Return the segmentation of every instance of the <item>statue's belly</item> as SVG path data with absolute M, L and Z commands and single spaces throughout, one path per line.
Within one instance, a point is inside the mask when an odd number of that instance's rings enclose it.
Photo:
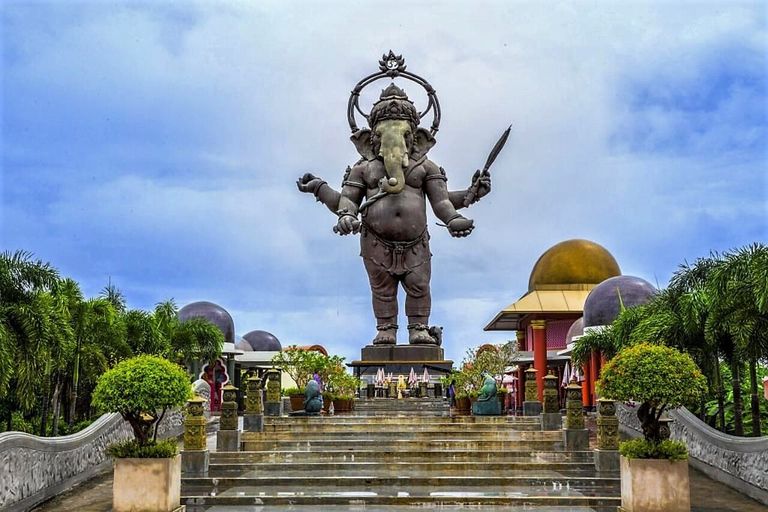
M 371 204 L 363 218 L 364 222 L 372 228 L 379 236 L 392 241 L 409 241 L 415 239 L 424 232 L 426 225 L 426 206 L 425 199 L 421 192 L 407 186 L 400 194 L 386 196 Z

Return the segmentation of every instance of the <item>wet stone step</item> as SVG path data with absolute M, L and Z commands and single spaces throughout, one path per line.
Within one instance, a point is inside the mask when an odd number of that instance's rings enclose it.
M 391 440 L 387 445 L 378 440 L 359 440 L 355 442 L 356 448 L 377 449 L 384 451 L 405 451 L 430 449 L 431 450 L 460 449 L 501 450 L 526 448 L 536 450 L 563 450 L 563 441 L 538 441 L 534 440 L 522 441 L 457 440 L 408 441 L 410 440 Z M 351 442 L 340 440 L 323 440 L 297 442 L 288 440 L 280 441 L 244 441 L 244 451 L 284 450 L 307 451 L 334 451 L 339 452 L 355 450 L 350 447 Z
M 575 472 L 591 476 L 596 471 L 592 462 L 525 462 L 511 463 L 506 461 L 493 463 L 483 462 L 392 462 L 384 463 L 369 461 L 346 461 L 344 462 L 293 462 L 235 463 L 215 464 L 210 466 L 208 476 L 213 477 L 227 475 L 231 476 L 240 473 L 244 476 L 273 474 L 283 476 L 289 473 L 301 476 L 309 472 L 319 475 L 338 474 L 345 473 L 408 476 L 453 474 L 457 472 L 468 475 L 485 476 L 493 476 L 499 472 L 506 476 L 525 476 L 527 472 L 532 472 L 554 474 L 567 472 L 571 475 Z
M 186 512 L 284 512 L 288 510 L 295 512 L 394 512 L 411 511 L 422 508 L 427 509 L 437 509 L 437 507 L 427 503 L 407 505 L 402 506 L 357 504 L 352 499 L 351 504 L 341 505 L 321 505 L 316 503 L 309 505 L 289 505 L 289 509 L 284 505 L 215 505 L 211 506 L 199 505 L 187 505 Z M 531 512 L 532 508 L 528 505 L 500 505 L 454 504 L 440 503 L 439 511 L 468 510 L 486 512 Z M 542 505 L 535 508 L 535 512 L 616 512 L 616 505 L 601 507 L 586 507 L 570 505 L 566 506 L 548 506 Z
M 296 440 L 294 441 L 321 439 L 344 439 L 350 442 L 361 440 L 380 440 L 388 442 L 404 439 L 411 440 L 487 440 L 510 441 L 540 440 L 559 441 L 563 440 L 562 432 L 552 431 L 544 432 L 540 430 L 522 431 L 518 430 L 485 432 L 472 430 L 466 431 L 419 430 L 403 432 L 374 430 L 362 431 L 328 431 L 318 430 L 316 431 L 282 432 L 274 432 L 258 433 L 244 432 L 242 437 L 244 441 L 276 440 Z
M 520 430 L 479 431 L 472 429 L 459 430 L 455 431 L 439 429 L 417 430 L 406 432 L 401 432 L 393 430 L 384 430 L 352 431 L 341 429 L 316 429 L 316 430 L 289 432 L 243 432 L 243 439 L 252 440 L 264 440 L 288 438 L 299 439 L 310 437 L 336 438 L 349 440 L 358 439 L 369 439 L 373 436 L 383 439 L 394 439 L 435 438 L 458 439 L 492 439 L 515 440 L 562 440 L 564 434 L 560 431 Z
M 606 509 L 611 508 L 615 511 L 620 502 L 620 497 L 597 494 L 590 495 L 569 491 L 562 491 L 556 494 L 545 491 L 534 493 L 524 490 L 507 490 L 495 492 L 480 492 L 472 490 L 439 491 L 433 492 L 427 490 L 420 492 L 404 490 L 389 494 L 373 491 L 342 491 L 338 492 L 273 490 L 269 492 L 261 492 L 244 486 L 216 496 L 184 495 L 181 501 L 187 508 L 187 512 L 207 511 L 211 506 L 295 506 L 342 505 L 357 507 L 357 510 L 368 510 L 369 506 L 384 505 L 393 506 L 406 506 L 435 509 L 465 508 L 483 506 L 503 506 L 506 511 L 511 506 L 531 509 L 541 507 L 563 507 L 567 510 L 579 510 L 575 507 Z
M 312 462 L 370 461 L 382 463 L 395 461 L 408 462 L 422 462 L 426 461 L 445 462 L 456 461 L 479 462 L 563 462 L 568 461 L 593 463 L 594 457 L 592 451 L 568 451 L 494 450 L 419 450 L 394 452 L 387 450 L 365 450 L 352 448 L 351 450 L 318 452 L 302 451 L 221 452 L 212 452 L 209 457 L 212 465 L 234 462 L 242 463 L 251 462 L 289 462 L 293 461 Z
M 546 492 L 550 494 L 566 492 L 593 495 L 612 495 L 619 482 L 619 477 L 607 478 L 549 475 L 543 473 L 538 477 L 511 477 L 502 479 L 490 477 L 399 477 L 393 478 L 370 476 L 349 477 L 343 476 L 334 481 L 327 481 L 310 478 L 293 477 L 271 478 L 267 477 L 257 478 L 240 477 L 236 478 L 200 478 L 184 479 L 181 490 L 183 496 L 200 495 L 220 496 L 249 489 L 252 494 L 258 492 L 292 492 L 300 489 L 303 493 L 313 488 L 323 492 L 364 491 L 388 492 L 395 488 L 399 490 L 410 488 L 430 488 L 432 493 L 443 491 L 453 491 L 460 487 L 473 492 L 494 493 L 512 490 L 519 492 L 534 493 Z
M 382 432 L 397 433 L 429 431 L 434 431 L 458 433 L 472 432 L 479 433 L 502 433 L 524 431 L 541 431 L 541 425 L 530 423 L 513 425 L 499 424 L 477 425 L 447 424 L 443 425 L 404 425 L 390 424 L 386 425 L 364 424 L 331 424 L 313 425 L 309 424 L 301 425 L 266 425 L 264 431 L 268 434 L 294 434 L 310 432 L 354 432 L 371 433 Z
M 503 423 L 540 423 L 539 417 L 530 416 L 458 416 L 454 415 L 438 416 L 428 416 L 422 417 L 410 415 L 364 416 L 359 415 L 360 410 L 350 414 L 338 414 L 334 416 L 283 416 L 275 417 L 269 416 L 264 419 L 264 423 L 268 425 L 276 424 L 297 424 L 306 423 L 310 424 L 327 423 L 373 423 L 378 425 L 387 424 L 416 424 L 420 425 L 433 424 L 473 424 L 477 425 Z

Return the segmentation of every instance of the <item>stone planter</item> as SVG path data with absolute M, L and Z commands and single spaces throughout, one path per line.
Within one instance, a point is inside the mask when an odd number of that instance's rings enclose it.
M 631 512 L 653 512 L 657 511 L 672 512 L 687 512 L 691 511 L 690 502 L 690 494 L 688 460 L 673 461 L 662 459 L 627 459 L 621 455 L 620 462 L 621 486 L 621 506 L 624 511 Z
M 115 459 L 114 468 L 113 501 L 113 512 L 170 512 L 179 509 L 180 505 L 181 471 L 181 457 L 177 455 L 172 458 L 129 458 Z

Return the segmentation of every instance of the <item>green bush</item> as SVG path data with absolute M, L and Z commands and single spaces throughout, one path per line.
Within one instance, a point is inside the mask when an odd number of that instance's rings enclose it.
M 37 429 L 31 420 L 25 419 L 23 414 L 19 411 L 12 412 L 11 423 L 11 431 L 15 431 L 28 433 L 33 435 L 37 433 Z
M 642 403 L 637 412 L 642 425 L 645 439 L 659 443 L 660 439 L 660 420 L 663 412 L 696 402 L 706 390 L 706 379 L 690 357 L 670 347 L 640 344 L 621 350 L 601 371 L 601 377 L 596 384 L 596 392 L 603 397 L 621 401 L 633 400 Z
M 685 444 L 679 441 L 667 439 L 657 443 L 643 438 L 639 438 L 620 443 L 619 447 L 619 451 L 621 455 L 629 459 L 657 459 L 680 460 L 686 460 L 688 456 L 687 450 Z
M 140 445 L 147 445 L 151 437 L 156 440 L 156 425 L 164 416 L 167 410 L 182 406 L 192 395 L 191 387 L 186 372 L 180 367 L 160 357 L 144 355 L 123 361 L 101 376 L 92 396 L 93 406 L 107 412 L 118 412 L 131 425 L 136 439 Z
M 178 452 L 176 439 L 166 439 L 168 440 L 150 441 L 146 444 L 139 444 L 137 440 L 130 440 L 123 442 L 110 445 L 106 450 L 106 454 L 113 458 L 169 458 L 174 457 Z
M 284 388 L 282 391 L 282 396 L 287 396 L 304 395 L 304 388 L 292 387 L 288 387 L 290 388 Z

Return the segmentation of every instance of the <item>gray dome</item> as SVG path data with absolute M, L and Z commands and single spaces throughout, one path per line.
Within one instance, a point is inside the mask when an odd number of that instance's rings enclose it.
M 178 317 L 180 322 L 184 322 L 189 319 L 195 317 L 200 317 L 204 318 L 218 327 L 224 335 L 225 342 L 230 343 L 234 343 L 234 323 L 232 317 L 225 309 L 218 305 L 207 301 L 199 301 L 188 304 L 179 310 Z
M 603 281 L 592 290 L 585 301 L 584 310 L 584 327 L 602 326 L 611 324 L 619 315 L 621 311 L 621 303 L 626 308 L 643 304 L 656 294 L 657 290 L 646 280 L 632 276 L 616 276 Z
M 579 336 L 583 335 L 584 318 L 583 316 L 579 318 L 570 326 L 565 338 L 566 343 L 572 343 L 575 336 Z
M 272 334 L 268 332 L 260 330 L 255 330 L 243 335 L 243 341 L 238 344 L 237 348 L 246 351 L 281 351 L 282 347 L 280 341 Z

